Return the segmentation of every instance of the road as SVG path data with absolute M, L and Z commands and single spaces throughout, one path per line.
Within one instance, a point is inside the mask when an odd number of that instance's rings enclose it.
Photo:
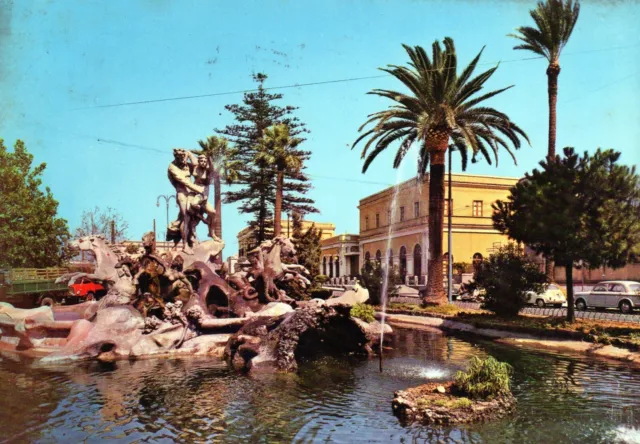
M 636 312 L 632 314 L 623 314 L 618 311 L 611 310 L 603 311 L 590 311 L 575 311 L 576 318 L 583 319 L 592 319 L 614 321 L 622 322 L 639 323 L 640 325 L 640 312 Z M 526 307 L 520 312 L 523 314 L 527 314 L 543 316 L 565 317 L 567 312 L 567 308 L 548 308 Z M 456 301 L 453 303 L 462 308 L 475 309 L 480 309 L 480 303 L 472 302 L 464 302 Z

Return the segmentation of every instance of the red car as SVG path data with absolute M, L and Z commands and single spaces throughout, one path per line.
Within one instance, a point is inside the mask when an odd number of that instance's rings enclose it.
M 82 277 L 77 279 L 74 284 L 70 285 L 70 290 L 73 296 L 79 298 L 83 298 L 87 301 L 94 301 L 105 293 L 105 289 L 102 285 L 92 281 L 86 277 Z

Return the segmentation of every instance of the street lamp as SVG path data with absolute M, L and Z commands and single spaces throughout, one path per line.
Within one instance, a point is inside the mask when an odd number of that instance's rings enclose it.
M 157 198 L 157 207 L 160 207 L 160 200 L 162 197 L 165 201 L 166 205 L 166 222 L 167 230 L 168 232 L 169 220 L 169 201 L 173 198 L 175 202 L 175 195 L 159 195 Z

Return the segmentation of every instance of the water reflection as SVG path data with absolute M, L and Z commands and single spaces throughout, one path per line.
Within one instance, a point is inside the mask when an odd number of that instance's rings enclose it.
M 94 363 L 71 367 L 43 367 L 5 354 L 0 362 L 0 422 L 2 439 L 10 441 L 69 442 L 114 439 L 130 442 L 141 440 L 161 441 L 290 442 L 330 441 L 335 442 L 367 441 L 372 442 L 613 442 L 617 439 L 629 441 L 640 435 L 640 400 L 635 395 L 640 388 L 640 373 L 625 367 L 601 362 L 516 349 L 494 343 L 447 336 L 436 330 L 399 330 L 385 357 L 385 371 L 380 375 L 376 360 L 318 358 L 302 364 L 299 374 L 257 374 L 241 376 L 229 371 L 225 365 L 207 360 L 146 360 L 102 365 Z M 515 416 L 494 423 L 453 428 L 414 426 L 403 427 L 392 414 L 390 402 L 395 391 L 428 381 L 446 380 L 466 365 L 471 355 L 484 356 L 489 354 L 514 365 L 514 392 L 518 400 L 518 410 Z

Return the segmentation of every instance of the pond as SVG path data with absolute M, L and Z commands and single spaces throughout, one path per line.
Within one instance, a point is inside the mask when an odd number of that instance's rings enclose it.
M 270 374 L 236 375 L 223 364 L 202 359 L 162 360 L 145 360 L 107 365 L 95 363 L 61 367 L 44 367 L 3 354 L 0 363 L 0 442 L 73 442 L 115 439 L 121 442 L 173 442 L 177 441 L 244 442 L 455 442 L 481 443 L 602 442 L 640 442 L 640 371 L 612 363 L 513 348 L 474 338 L 447 336 L 436 330 L 397 330 L 380 374 L 377 360 L 337 359 L 329 357 L 319 357 L 304 363 L 298 374 Z M 403 426 L 392 413 L 391 402 L 394 391 L 430 381 L 446 380 L 466 365 L 469 357 L 491 355 L 514 366 L 513 389 L 518 402 L 517 413 L 512 417 L 492 423 L 458 427 Z

